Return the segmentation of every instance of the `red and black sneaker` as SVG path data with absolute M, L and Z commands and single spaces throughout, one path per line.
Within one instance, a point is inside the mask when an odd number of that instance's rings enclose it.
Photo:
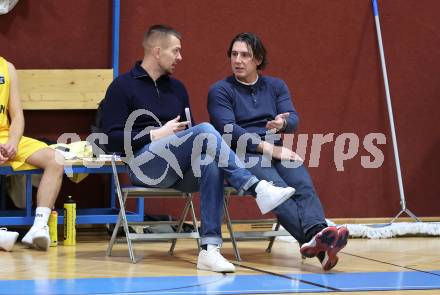
M 322 267 L 324 271 L 328 271 L 337 265 L 338 259 L 337 253 L 341 250 L 346 246 L 349 235 L 349 232 L 346 226 L 339 226 L 337 229 L 337 238 L 334 245 L 326 250 L 328 251 L 325 251 L 324 255 L 318 255 L 318 259 L 320 260 Z
M 315 235 L 309 242 L 302 245 L 300 249 L 300 253 L 304 256 L 310 258 L 317 256 L 321 252 L 325 252 L 332 247 L 335 243 L 338 237 L 338 229 L 332 225 L 331 227 L 327 227 L 322 230 Z

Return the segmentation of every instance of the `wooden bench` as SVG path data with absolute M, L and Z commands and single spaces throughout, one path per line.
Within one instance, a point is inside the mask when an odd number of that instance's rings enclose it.
M 107 208 L 95 208 L 77 209 L 77 224 L 97 224 L 116 223 L 119 212 L 119 210 L 116 206 L 115 184 L 112 175 L 113 171 L 110 161 L 96 161 L 70 160 L 64 164 L 64 170 L 67 175 L 79 173 L 98 174 L 107 174 L 110 178 L 110 206 Z M 13 225 L 31 225 L 34 219 L 32 207 L 32 189 L 31 176 L 35 174 L 41 174 L 43 169 L 36 169 L 20 171 L 13 171 L 10 166 L 0 166 L 0 175 L 7 175 L 20 174 L 26 176 L 26 187 L 25 191 L 26 203 L 26 208 L 23 210 L 7 210 L 0 211 L 0 226 Z M 144 215 L 144 205 L 143 198 L 137 201 L 136 212 L 127 212 L 127 219 L 132 222 L 139 222 L 143 221 Z M 118 173 L 126 173 L 126 166 L 122 161 L 118 161 L 116 168 Z M 63 215 L 59 214 L 58 223 L 63 223 Z

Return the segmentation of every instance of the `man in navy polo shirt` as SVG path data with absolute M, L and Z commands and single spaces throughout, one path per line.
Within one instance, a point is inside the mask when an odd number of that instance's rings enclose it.
M 242 164 L 212 125 L 203 123 L 187 129 L 190 122 L 185 114 L 185 108 L 189 108 L 188 94 L 183 84 L 170 76 L 174 71 L 176 65 L 182 60 L 181 51 L 180 34 L 172 28 L 162 25 L 154 25 L 146 32 L 143 40 L 144 56 L 142 61 L 137 62 L 131 71 L 116 78 L 108 88 L 102 107 L 102 128 L 109 138 L 108 151 L 126 153 L 132 184 L 166 188 L 174 188 L 187 192 L 201 191 L 201 250 L 198 257 L 197 268 L 220 272 L 235 272 L 235 267 L 220 254 L 221 239 L 221 227 L 223 207 L 223 187 L 225 179 L 240 192 L 253 194 L 261 211 L 265 213 L 274 209 L 292 196 L 296 190 L 291 187 L 276 187 L 266 181 L 261 181 L 244 168 Z
M 237 151 L 244 148 L 243 154 L 247 163 L 251 159 L 258 160 L 247 169 L 259 178 L 271 181 L 276 185 L 282 187 L 296 187 L 295 195 L 273 210 L 283 227 L 302 245 L 300 251 L 303 256 L 310 257 L 318 257 L 324 270 L 329 270 L 335 266 L 338 261 L 337 253 L 347 244 L 348 232 L 346 227 L 327 227 L 322 207 L 306 168 L 299 157 L 289 148 L 282 145 L 281 137 L 275 135 L 281 133 L 293 133 L 297 126 L 298 117 L 292 102 L 288 88 L 284 81 L 278 78 L 260 75 L 258 71 L 264 69 L 267 63 L 266 49 L 261 41 L 254 33 L 240 33 L 232 39 L 227 54 L 230 60 L 233 75 L 215 83 L 211 88 L 208 95 L 208 109 L 212 124 L 221 132 L 229 125 L 232 130 L 232 145 Z M 255 139 L 253 143 L 244 147 L 240 145 L 239 139 L 244 134 L 252 134 Z M 289 165 L 296 161 L 299 165 Z

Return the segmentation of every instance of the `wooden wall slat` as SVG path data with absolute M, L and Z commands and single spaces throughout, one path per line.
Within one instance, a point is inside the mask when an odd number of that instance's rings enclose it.
M 54 70 L 18 70 L 18 74 L 20 83 L 20 90 L 23 107 L 26 110 L 80 109 L 96 109 L 98 104 L 103 98 L 107 89 L 113 78 L 113 69 L 78 69 L 71 70 L 56 69 Z

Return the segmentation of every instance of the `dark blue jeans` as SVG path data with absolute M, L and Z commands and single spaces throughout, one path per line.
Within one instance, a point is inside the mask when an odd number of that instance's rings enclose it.
M 296 168 L 287 168 L 282 165 L 281 161 L 277 160 L 266 160 L 272 165 L 264 165 L 269 167 L 262 167 L 261 162 L 264 156 L 260 154 L 246 153 L 246 161 L 248 161 L 248 157 L 254 157 L 258 158 L 258 164 L 248 169 L 253 175 L 262 180 L 272 181 L 275 186 L 284 187 L 292 187 L 296 189 L 294 196 L 283 203 L 273 210 L 282 226 L 301 244 L 306 243 L 305 233 L 310 229 L 316 225 L 322 224 L 326 226 L 326 223 L 323 210 L 318 196 L 315 190 L 310 176 L 305 166 L 302 165 Z
M 201 214 L 201 244 L 222 244 L 221 227 L 223 213 L 224 187 L 224 178 L 234 187 L 243 193 L 259 180 L 245 169 L 240 167 L 241 163 L 212 125 L 208 123 L 202 123 L 186 130 L 179 132 L 172 136 L 160 139 L 149 144 L 134 153 L 134 158 L 129 161 L 130 179 L 134 185 L 167 188 L 174 188 L 186 192 L 193 192 L 200 191 L 201 198 L 200 202 Z

